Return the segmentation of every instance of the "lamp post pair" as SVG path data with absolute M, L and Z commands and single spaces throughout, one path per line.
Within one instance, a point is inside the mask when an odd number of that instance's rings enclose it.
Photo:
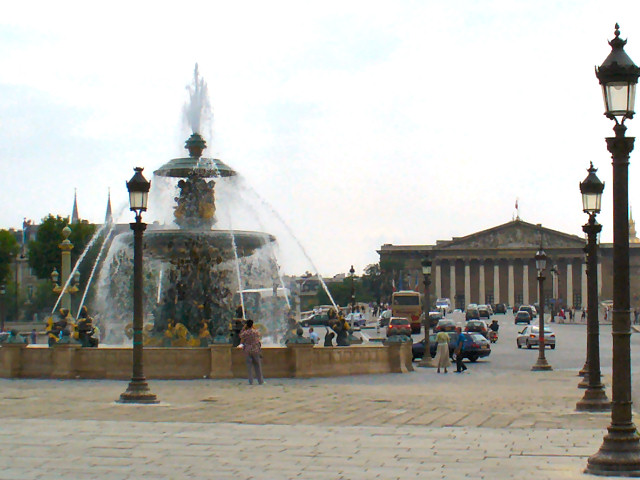
M 611 422 L 599 451 L 588 459 L 586 473 L 601 475 L 640 476 L 640 438 L 632 417 L 630 342 L 629 233 L 628 206 L 628 165 L 635 138 L 625 136 L 626 128 L 624 121 L 633 117 L 636 85 L 640 76 L 640 68 L 636 66 L 624 50 L 627 41 L 620 38 L 619 24 L 615 24 L 615 38 L 608 42 L 612 50 L 600 67 L 596 69 L 596 75 L 602 88 L 606 117 L 615 121 L 614 132 L 616 136 L 606 138 L 607 148 L 612 155 L 613 173 L 613 299 L 612 336 L 613 344 Z M 589 305 L 589 315 L 595 314 L 593 308 Z
M 597 235 L 603 227 L 594 220 L 601 209 L 601 199 L 604 185 L 595 174 L 596 170 L 591 162 L 587 177 L 580 185 L 580 190 L 582 195 L 583 211 L 589 215 L 588 223 L 583 226 L 583 230 L 587 235 L 588 240 L 585 249 L 587 256 L 586 272 L 587 276 L 587 294 L 588 298 L 587 313 L 587 358 L 584 379 L 578 386 L 586 389 L 583 397 L 576 405 L 576 411 L 606 411 L 610 409 L 610 403 L 607 398 L 604 387 L 601 382 L 599 346 L 598 293 L 597 285 L 598 281 L 597 267 L 598 257 Z
M 125 392 L 120 395 L 119 402 L 125 403 L 154 404 L 158 402 L 155 394 L 151 393 L 145 378 L 143 368 L 143 245 L 143 233 L 146 228 L 146 224 L 142 222 L 141 215 L 147 209 L 148 195 L 150 184 L 142 174 L 142 168 L 136 166 L 134 175 L 126 185 L 129 192 L 130 210 L 135 212 L 135 223 L 129 223 L 134 235 L 134 257 L 133 308 L 133 355 L 132 378 Z
M 423 309 L 424 319 L 424 341 L 425 347 L 423 357 L 417 366 L 426 367 L 433 367 L 433 360 L 431 356 L 430 341 L 430 315 L 429 317 L 430 309 L 430 296 L 431 274 L 432 262 L 426 255 L 421 262 L 424 286 L 425 288 L 425 292 Z

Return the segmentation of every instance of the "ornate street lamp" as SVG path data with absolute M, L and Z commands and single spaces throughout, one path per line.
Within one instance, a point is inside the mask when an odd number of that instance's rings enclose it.
M 539 354 L 536 363 L 532 366 L 531 370 L 536 371 L 548 371 L 553 369 L 547 361 L 545 355 L 544 321 L 544 294 L 543 285 L 545 277 L 544 276 L 544 271 L 546 267 L 547 257 L 542 246 L 542 235 L 541 233 L 540 246 L 540 250 L 536 253 L 535 258 L 539 291 L 539 333 L 538 346 Z
M 143 233 L 147 225 L 141 221 L 141 213 L 147 209 L 148 193 L 150 189 L 150 184 L 142 174 L 142 168 L 136 166 L 134 175 L 127 184 L 130 202 L 130 210 L 135 213 L 135 223 L 129 223 L 134 235 L 134 251 L 133 314 L 133 366 L 132 378 L 125 392 L 120 395 L 119 403 L 126 403 L 153 404 L 158 402 L 155 394 L 151 393 L 145 378 L 143 370 L 143 245 Z
M 5 322 L 5 313 L 6 285 L 1 283 L 0 288 L 0 332 L 4 332 Z
M 354 278 L 355 270 L 352 264 L 351 267 L 349 271 L 351 279 L 351 312 L 354 312 L 355 308 L 355 289 Z
M 612 155 L 613 163 L 613 298 L 612 333 L 613 343 L 611 423 L 598 452 L 589 458 L 586 473 L 602 475 L 640 476 L 640 438 L 632 418 L 630 343 L 629 237 L 628 206 L 628 173 L 629 157 L 634 145 L 634 137 L 625 137 L 624 121 L 634 116 L 635 88 L 640 74 L 640 70 L 623 50 L 627 40 L 621 40 L 618 23 L 615 27 L 615 38 L 609 42 L 612 50 L 601 66 L 596 69 L 596 75 L 602 87 L 606 117 L 615 121 L 615 137 L 606 138 L 607 148 Z
M 431 358 L 430 347 L 430 319 L 429 315 L 430 307 L 430 291 L 432 263 L 428 256 L 425 256 L 421 262 L 424 286 L 425 287 L 424 308 L 424 326 L 425 336 L 424 340 L 425 348 L 422 360 L 418 365 L 422 367 L 433 367 L 433 359 Z
M 71 296 L 79 291 L 77 284 L 80 278 L 80 273 L 76 270 L 72 276 L 71 273 L 72 269 L 71 264 L 71 252 L 74 246 L 69 239 L 72 231 L 68 225 L 61 230 L 63 240 L 58 246 L 61 251 L 61 276 L 55 267 L 50 275 L 54 286 L 52 291 L 60 296 L 61 293 L 60 303 L 61 307 L 71 311 Z
M 588 176 L 580 185 L 580 190 L 582 194 L 583 211 L 589 215 L 588 223 L 583 226 L 583 230 L 587 235 L 588 240 L 586 248 L 587 256 L 587 292 L 588 296 L 587 317 L 587 373 L 584 380 L 588 380 L 585 387 L 587 388 L 582 399 L 576 405 L 577 411 L 607 411 L 611 408 L 601 381 L 599 345 L 598 296 L 597 286 L 598 282 L 597 267 L 598 250 L 597 241 L 597 236 L 603 227 L 595 221 L 595 217 L 600 211 L 602 193 L 604 189 L 604 183 L 600 181 L 595 172 L 597 171 L 591 162 Z

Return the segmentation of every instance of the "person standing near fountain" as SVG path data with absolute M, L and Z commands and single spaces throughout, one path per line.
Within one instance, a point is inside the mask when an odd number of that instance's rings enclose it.
M 261 355 L 261 339 L 259 331 L 253 327 L 253 320 L 246 320 L 244 328 L 240 333 L 240 337 L 241 343 L 246 359 L 248 371 L 248 378 L 249 384 L 253 384 L 254 375 L 260 385 L 264 383 L 262 374 Z

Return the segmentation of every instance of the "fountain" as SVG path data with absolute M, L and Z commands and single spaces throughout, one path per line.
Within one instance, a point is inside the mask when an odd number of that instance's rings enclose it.
M 411 344 L 385 346 L 369 344 L 350 347 L 316 347 L 306 339 L 290 314 L 290 302 L 275 255 L 276 238 L 269 233 L 233 229 L 236 218 L 228 210 L 228 229 L 217 228 L 216 188 L 232 182 L 237 173 L 220 160 L 202 156 L 207 145 L 200 131 L 202 114 L 207 111 L 206 85 L 200 80 L 196 66 L 190 104 L 187 111 L 192 133 L 185 143 L 189 156 L 173 159 L 154 171 L 154 186 L 165 184 L 174 192 L 173 219 L 169 225 L 150 224 L 144 236 L 144 357 L 147 378 L 179 379 L 210 378 L 239 378 L 247 375 L 243 352 L 230 343 L 230 327 L 238 317 L 251 318 L 262 331 L 265 377 L 306 377 L 411 371 Z M 51 348 L 33 348 L 21 342 L 4 344 L 0 348 L 0 377 L 129 379 L 131 370 L 132 258 L 133 235 L 127 231 L 117 234 L 118 225 L 106 224 L 100 231 L 107 232 L 89 279 L 98 276 L 90 306 L 106 337 L 98 348 L 83 348 L 77 343 L 60 341 Z M 293 330 L 295 336 L 282 337 L 287 330 Z M 87 297 L 89 283 L 82 296 L 82 303 Z M 306 258 L 313 264 L 303 248 L 299 245 Z M 79 261 L 69 275 L 77 272 Z M 257 229 L 265 230 L 260 221 Z
M 263 335 L 274 338 L 279 335 L 284 327 L 285 313 L 280 299 L 273 298 L 267 311 L 257 311 L 253 305 L 245 305 L 244 287 L 271 287 L 273 278 L 281 278 L 271 244 L 277 241 L 273 235 L 255 231 L 225 230 L 216 228 L 216 182 L 235 177 L 237 172 L 219 159 L 203 157 L 203 152 L 207 147 L 206 141 L 196 128 L 200 128 L 202 115 L 208 105 L 205 83 L 199 78 L 196 64 L 190 104 L 186 109 L 192 133 L 184 145 L 190 155 L 170 160 L 155 171 L 153 176 L 177 180 L 173 209 L 173 222 L 178 228 L 150 225 L 144 236 L 145 248 L 145 311 L 153 316 L 145 328 L 145 344 L 151 346 L 207 346 L 210 338 L 221 328 L 227 329 L 234 315 L 251 318 L 262 326 Z M 132 248 L 132 235 L 123 232 L 124 240 L 114 239 L 119 251 L 111 254 L 111 262 L 102 274 L 108 276 L 107 295 L 110 313 L 116 312 L 116 317 L 126 318 L 129 310 L 130 287 L 128 279 L 130 272 L 129 258 Z

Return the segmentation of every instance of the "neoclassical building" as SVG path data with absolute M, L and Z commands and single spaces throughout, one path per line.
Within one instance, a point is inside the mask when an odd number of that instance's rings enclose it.
M 435 245 L 398 245 L 384 244 L 378 252 L 381 261 L 390 260 L 400 269 L 395 276 L 412 286 L 419 283 L 415 279 L 421 278 L 421 260 L 427 254 L 432 261 L 431 297 L 449 297 L 457 308 L 463 308 L 470 303 L 506 303 L 510 305 L 528 304 L 538 302 L 537 274 L 534 257 L 541 241 L 548 258 L 544 286 L 546 303 L 553 298 L 559 306 L 571 306 L 581 309 L 587 302 L 587 289 L 585 255 L 583 249 L 586 243 L 584 238 L 525 222 L 518 218 L 510 222 L 465 236 L 443 241 L 437 241 Z M 612 299 L 612 244 L 601 244 L 599 249 L 598 284 L 599 299 L 603 301 Z M 630 239 L 631 299 L 632 308 L 640 305 L 640 245 L 635 234 L 635 224 L 630 220 Z M 558 273 L 549 273 L 549 266 L 555 266 Z M 423 288 L 421 280 L 418 287 Z

